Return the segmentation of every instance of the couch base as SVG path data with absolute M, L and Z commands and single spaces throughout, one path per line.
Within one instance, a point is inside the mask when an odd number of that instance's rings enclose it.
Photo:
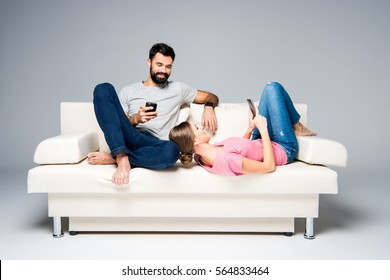
M 122 195 L 106 194 L 102 195 L 78 194 L 49 194 L 49 216 L 54 218 L 54 237 L 61 237 L 62 233 L 61 222 L 61 217 L 69 217 L 69 233 L 88 232 L 213 232 L 283 233 L 292 234 L 294 230 L 294 218 L 307 218 L 308 223 L 305 237 L 311 239 L 314 235 L 312 219 L 318 216 L 319 194 L 287 194 L 213 195 L 177 195 L 172 196 L 152 194 L 146 195 Z
M 93 218 L 69 217 L 69 231 L 82 232 L 89 232 L 93 231 L 102 232 L 110 231 L 119 232 L 294 232 L 294 218 L 119 218 L 115 217 L 111 218 Z
M 170 195 L 162 194 L 145 194 L 139 195 L 125 194 L 48 194 L 48 204 L 49 216 L 54 217 L 94 217 L 101 218 L 106 217 L 131 218 L 200 218 L 273 218 L 318 217 L 319 194 L 313 194 L 194 194 L 174 194 Z
M 79 218 L 69 217 L 69 235 L 76 235 L 81 232 L 138 232 L 163 233 L 161 232 L 194 233 L 198 232 L 207 233 L 251 233 L 282 232 L 287 236 L 292 236 L 294 232 L 294 218 L 280 218 L 240 219 L 205 219 L 201 218 L 197 219 L 187 219 L 183 220 L 175 218 L 157 219 L 113 218 Z M 306 229 L 304 235 L 304 239 L 314 239 L 314 219 L 309 216 L 306 220 Z M 64 236 L 61 224 L 61 217 L 53 217 L 53 222 L 54 230 L 53 237 L 60 238 Z

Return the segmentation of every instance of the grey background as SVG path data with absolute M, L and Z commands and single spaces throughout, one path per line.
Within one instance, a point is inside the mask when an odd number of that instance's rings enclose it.
M 281 82 L 290 93 L 294 101 L 309 104 L 309 127 L 323 137 L 337 140 L 346 146 L 349 152 L 348 169 L 338 169 L 340 181 L 339 203 L 333 198 L 328 201 L 328 223 L 336 227 L 352 217 L 357 221 L 363 212 L 358 211 L 368 201 L 374 205 L 386 202 L 389 175 L 387 163 L 390 155 L 388 147 L 389 133 L 387 109 L 390 99 L 389 75 L 390 71 L 390 1 L 382 0 L 365 1 L 339 0 L 258 1 L 244 0 L 234 1 L 210 0 L 188 1 L 170 0 L 162 1 L 96 0 L 71 1 L 47 0 L 0 0 L 0 113 L 1 149 L 0 176 L 4 179 L 0 190 L 5 202 L 8 185 L 18 189 L 17 197 L 26 193 L 26 171 L 36 165 L 32 161 L 35 148 L 41 140 L 60 134 L 59 106 L 61 101 L 92 101 L 92 90 L 97 83 L 109 81 L 119 90 L 125 85 L 148 78 L 146 59 L 151 45 L 157 42 L 166 42 L 174 48 L 177 55 L 171 79 L 187 83 L 194 87 L 216 93 L 222 102 L 243 102 L 248 97 L 257 100 L 265 83 L 274 80 Z M 372 250 L 371 257 L 388 258 L 389 250 L 374 254 L 386 248 L 381 245 Z M 388 223 L 379 225 L 377 233 L 390 228 Z M 353 203 L 352 210 L 342 208 L 346 201 Z M 353 190 L 359 181 L 362 185 L 359 193 Z M 31 194 L 24 202 L 34 198 Z M 384 215 L 373 211 L 373 215 Z M 375 220 L 367 217 L 366 222 Z M 16 187 L 14 177 L 18 177 Z M 332 220 L 339 215 L 340 220 Z
M 43 139 L 59 134 L 59 104 L 63 101 L 91 101 L 93 88 L 97 83 L 110 81 L 119 91 L 124 85 L 147 78 L 146 58 L 151 45 L 156 42 L 165 42 L 173 46 L 177 54 L 171 79 L 185 82 L 197 88 L 217 93 L 222 102 L 243 102 L 246 97 L 257 99 L 265 83 L 270 80 L 281 81 L 295 101 L 309 104 L 309 124 L 320 136 L 337 140 L 346 145 L 349 151 L 349 168 L 384 167 L 389 157 L 387 146 L 389 133 L 384 121 L 388 118 L 386 112 L 390 99 L 390 86 L 388 82 L 390 70 L 390 1 L 247 1 L 153 1 L 95 1 L 1 0 L 0 13 L 0 79 L 1 105 L 0 116 L 2 151 L 1 168 L 33 166 L 32 159 L 35 147 Z

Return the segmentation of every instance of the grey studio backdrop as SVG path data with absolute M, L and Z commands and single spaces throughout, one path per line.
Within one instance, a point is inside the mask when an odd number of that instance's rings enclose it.
M 196 88 L 216 93 L 222 102 L 245 102 L 246 98 L 258 99 L 265 83 L 272 80 L 281 82 L 296 102 L 306 103 L 309 107 L 309 127 L 323 137 L 337 140 L 345 144 L 349 152 L 348 170 L 387 170 L 389 130 L 388 120 L 390 63 L 390 1 L 302 1 L 212 1 L 208 0 L 192 1 L 142 1 L 116 0 L 110 1 L 0 0 L 0 79 L 1 173 L 11 169 L 26 171 L 35 165 L 32 161 L 35 148 L 39 142 L 60 133 L 60 101 L 92 101 L 92 90 L 97 83 L 110 82 L 119 90 L 127 84 L 146 79 L 148 72 L 146 61 L 149 49 L 154 42 L 165 42 L 173 46 L 177 55 L 171 79 L 187 83 Z

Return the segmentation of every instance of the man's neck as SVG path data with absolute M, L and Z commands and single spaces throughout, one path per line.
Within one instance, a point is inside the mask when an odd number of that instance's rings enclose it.
M 145 81 L 143 81 L 143 85 L 146 86 L 156 86 L 158 85 L 154 82 L 153 81 L 150 76 L 149 76 L 147 80 Z

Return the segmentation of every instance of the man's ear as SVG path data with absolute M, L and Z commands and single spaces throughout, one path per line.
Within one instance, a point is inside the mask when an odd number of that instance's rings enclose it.
M 151 59 L 147 59 L 147 64 L 150 69 L 152 63 Z

